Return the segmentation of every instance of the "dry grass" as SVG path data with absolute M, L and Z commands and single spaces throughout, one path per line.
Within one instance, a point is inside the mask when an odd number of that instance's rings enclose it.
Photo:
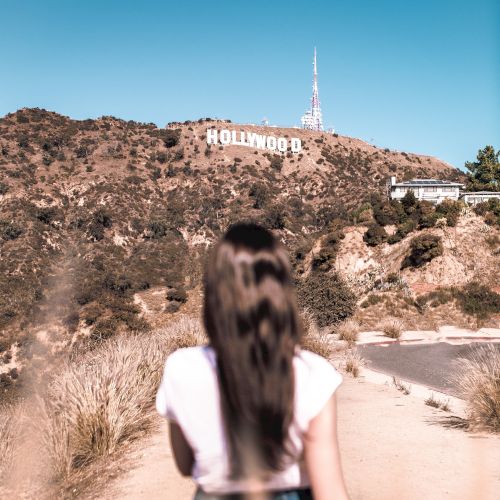
M 344 340 L 350 345 L 354 344 L 357 340 L 360 329 L 359 323 L 351 319 L 348 319 L 337 326 L 335 330 L 338 336 L 339 340 Z
M 398 390 L 404 394 L 408 396 L 411 392 L 411 386 L 410 384 L 406 384 L 401 380 L 393 376 L 393 384 L 396 388 Z
M 425 405 L 429 406 L 449 412 L 450 411 L 449 401 L 441 401 L 435 398 L 434 393 L 431 393 L 431 397 L 430 395 L 425 401 Z
M 169 327 L 147 335 L 126 337 L 110 341 L 100 348 L 68 366 L 51 384 L 47 399 L 40 405 L 45 418 L 44 443 L 55 477 L 63 478 L 100 457 L 111 454 L 123 443 L 134 439 L 151 429 L 154 421 L 154 398 L 159 385 L 166 356 L 175 349 L 204 343 L 204 337 L 199 322 L 189 318 L 183 318 Z
M 351 374 L 352 376 L 356 378 L 359 376 L 360 370 L 364 363 L 363 359 L 360 355 L 357 350 L 353 349 L 349 349 L 345 355 L 344 361 L 344 365 L 346 372 Z
M 310 312 L 306 308 L 302 313 L 302 319 L 304 331 L 304 334 L 301 340 L 301 347 L 305 349 L 313 352 L 327 359 L 331 357 L 334 351 L 334 347 L 331 341 L 331 336 L 319 329 Z
M 457 359 L 454 379 L 467 403 L 468 409 L 468 417 L 471 427 L 484 428 L 498 432 L 500 431 L 500 351 L 492 345 L 480 346 L 469 358 Z
M 382 330 L 385 335 L 391 338 L 399 339 L 403 333 L 404 325 L 402 321 L 396 318 L 392 318 L 385 321 L 382 325 Z
M 3 480 L 10 470 L 14 457 L 16 439 L 19 435 L 20 431 L 20 410 L 10 407 L 0 407 L 0 479 Z

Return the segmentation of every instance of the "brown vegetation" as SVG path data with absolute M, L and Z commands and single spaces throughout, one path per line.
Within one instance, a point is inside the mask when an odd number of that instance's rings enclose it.
M 490 344 L 479 348 L 468 358 L 457 360 L 455 381 L 459 387 L 463 396 L 467 403 L 469 423 L 473 427 L 484 428 L 498 432 L 500 428 L 500 351 Z

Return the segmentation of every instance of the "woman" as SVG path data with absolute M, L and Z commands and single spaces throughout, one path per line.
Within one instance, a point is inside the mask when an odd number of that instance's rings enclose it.
M 335 391 L 343 379 L 328 361 L 313 353 L 300 349 L 301 325 L 297 309 L 290 265 L 285 249 L 270 232 L 255 224 L 237 224 L 229 229 L 215 248 L 206 266 L 203 320 L 210 345 L 177 350 L 168 357 L 156 402 L 158 412 L 169 420 L 172 447 L 177 466 L 183 475 L 192 475 L 199 487 L 195 499 L 242 498 L 300 499 L 311 498 L 319 500 L 348 498 L 342 475 L 336 431 L 336 406 Z

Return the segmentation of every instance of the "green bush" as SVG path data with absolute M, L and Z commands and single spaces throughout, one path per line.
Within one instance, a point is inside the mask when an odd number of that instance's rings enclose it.
M 460 307 L 466 314 L 473 315 L 481 319 L 487 319 L 491 314 L 500 314 L 500 295 L 487 287 L 473 280 L 463 287 L 457 297 L 458 302 Z
M 182 286 L 178 286 L 177 288 L 172 288 L 167 291 L 166 296 L 167 300 L 170 301 L 174 301 L 178 302 L 183 303 L 187 302 L 187 294 L 185 290 Z
M 459 219 L 462 208 L 462 203 L 452 200 L 445 200 L 436 206 L 436 213 L 439 214 L 439 217 L 446 217 L 447 225 L 451 227 L 455 227 Z
M 384 228 L 380 225 L 375 223 L 369 226 L 363 237 L 363 239 L 367 245 L 372 246 L 376 246 L 383 243 L 387 240 L 388 236 Z
M 416 228 L 416 223 L 412 219 L 408 219 L 407 221 L 397 227 L 397 231 L 393 235 L 389 236 L 388 241 L 389 244 L 395 244 L 403 239 Z
M 165 130 L 161 130 L 161 138 L 163 141 L 166 148 L 171 148 L 177 145 L 178 145 L 180 137 L 181 130 L 179 129 L 171 130 L 173 129 L 163 129 Z
M 301 306 L 308 309 L 312 314 L 319 327 L 336 324 L 353 315 L 356 308 L 356 297 L 346 284 L 337 274 L 325 273 L 318 271 L 312 271 L 307 277 L 299 281 L 297 288 L 299 302 Z
M 329 271 L 334 265 L 339 246 L 341 241 L 345 236 L 342 230 L 334 230 L 326 235 L 322 242 L 322 244 L 319 252 L 313 256 L 312 263 L 313 269 L 319 269 L 323 271 Z
M 434 259 L 434 258 L 443 254 L 443 245 L 440 237 L 432 234 L 424 234 L 414 237 L 411 241 L 410 246 L 411 252 L 404 260 L 401 268 L 403 269 L 407 267 L 420 267 Z
M 13 222 L 11 222 L 0 220 L 0 238 L 6 241 L 10 240 L 14 240 L 18 238 L 23 232 L 21 228 Z

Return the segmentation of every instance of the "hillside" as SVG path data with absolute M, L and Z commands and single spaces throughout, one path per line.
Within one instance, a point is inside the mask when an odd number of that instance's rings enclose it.
M 121 120 L 111 117 L 79 121 L 39 109 L 24 109 L 0 118 L 0 354 L 3 358 L 1 382 L 4 386 L 21 383 L 17 370 L 28 365 L 42 375 L 45 368 L 65 359 L 72 349 L 86 349 L 122 331 L 144 332 L 157 322 L 155 312 L 161 313 L 162 322 L 183 305 L 199 284 L 205 249 L 232 221 L 254 219 L 277 231 L 289 248 L 298 248 L 308 239 L 310 247 L 331 225 L 352 223 L 352 212 L 374 193 L 384 195 L 387 176 L 396 175 L 398 179 L 425 177 L 461 180 L 464 174 L 435 158 L 380 149 L 353 138 L 295 129 L 260 127 L 204 119 L 160 129 L 153 125 Z M 302 139 L 302 152 L 279 155 L 248 147 L 232 145 L 206 147 L 206 132 L 212 127 Z M 149 297 L 151 310 L 141 296 Z M 35 382 L 25 375 L 25 385 Z

